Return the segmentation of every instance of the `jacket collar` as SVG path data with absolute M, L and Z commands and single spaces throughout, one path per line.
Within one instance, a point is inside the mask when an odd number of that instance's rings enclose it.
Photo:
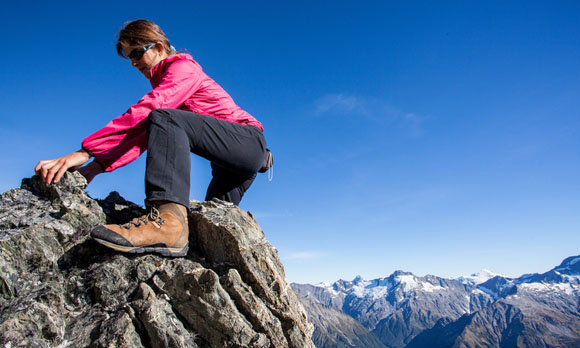
M 166 67 L 171 63 L 178 60 L 188 60 L 193 61 L 192 56 L 186 53 L 178 53 L 169 56 L 150 69 L 150 74 L 151 78 L 150 81 L 153 87 L 157 86 L 161 81 L 161 77 L 162 77 Z

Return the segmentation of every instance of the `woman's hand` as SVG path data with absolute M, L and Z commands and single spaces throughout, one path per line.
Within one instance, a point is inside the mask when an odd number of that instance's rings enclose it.
M 75 170 L 89 160 L 90 156 L 85 150 L 80 150 L 56 159 L 40 161 L 35 168 L 36 174 L 41 176 L 47 186 L 48 185 L 58 182 L 67 170 L 71 169 Z
M 102 166 L 93 160 L 93 161 L 88 164 L 87 165 L 80 168 L 78 168 L 78 172 L 83 175 L 86 179 L 88 184 L 89 183 L 90 183 L 96 175 L 103 173 L 103 171 Z

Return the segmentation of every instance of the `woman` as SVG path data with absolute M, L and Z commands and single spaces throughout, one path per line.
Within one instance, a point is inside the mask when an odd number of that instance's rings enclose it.
M 164 33 L 155 23 L 145 20 L 136 20 L 127 23 L 120 31 L 116 48 L 119 55 L 128 59 L 151 83 L 153 89 L 125 113 L 109 122 L 105 127 L 83 140 L 81 149 L 63 157 L 39 162 L 34 170 L 48 184 L 59 181 L 65 171 L 77 169 L 90 181 L 99 173 L 112 171 L 131 162 L 148 149 L 145 182 L 147 215 L 124 225 L 105 225 L 96 227 L 91 234 L 100 243 L 120 251 L 137 253 L 156 252 L 168 256 L 184 256 L 188 249 L 188 233 L 187 210 L 189 204 L 190 152 L 211 160 L 212 177 L 205 199 L 217 198 L 238 204 L 263 164 L 266 153 L 266 144 L 261 123 L 234 103 L 232 99 L 217 83 L 207 76 L 189 54 L 175 52 Z M 93 161 L 81 168 L 92 157 Z

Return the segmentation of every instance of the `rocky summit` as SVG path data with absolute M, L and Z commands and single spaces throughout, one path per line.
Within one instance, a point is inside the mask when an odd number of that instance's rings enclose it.
M 24 179 L 21 187 L 0 194 L 0 346 L 5 347 L 309 347 L 315 347 L 311 339 L 313 331 L 303 307 L 286 281 L 284 270 L 276 251 L 266 240 L 264 234 L 252 214 L 224 201 L 190 202 L 190 252 L 185 258 L 166 258 L 151 254 L 123 254 L 99 245 L 89 237 L 89 232 L 97 225 L 107 223 L 124 223 L 145 213 L 143 208 L 125 200 L 113 191 L 105 200 L 94 200 L 85 193 L 86 181 L 79 173 L 67 173 L 59 183 L 46 187 L 38 177 Z

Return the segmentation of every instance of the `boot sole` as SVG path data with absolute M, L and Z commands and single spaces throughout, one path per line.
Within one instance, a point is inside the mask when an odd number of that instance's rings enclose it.
M 144 246 L 135 247 L 133 246 L 124 246 L 113 243 L 109 241 L 94 237 L 93 238 L 94 240 L 103 245 L 118 251 L 129 253 L 156 253 L 160 254 L 164 256 L 175 257 L 181 257 L 186 256 L 189 249 L 188 243 L 182 248 L 171 248 L 162 243 Z

